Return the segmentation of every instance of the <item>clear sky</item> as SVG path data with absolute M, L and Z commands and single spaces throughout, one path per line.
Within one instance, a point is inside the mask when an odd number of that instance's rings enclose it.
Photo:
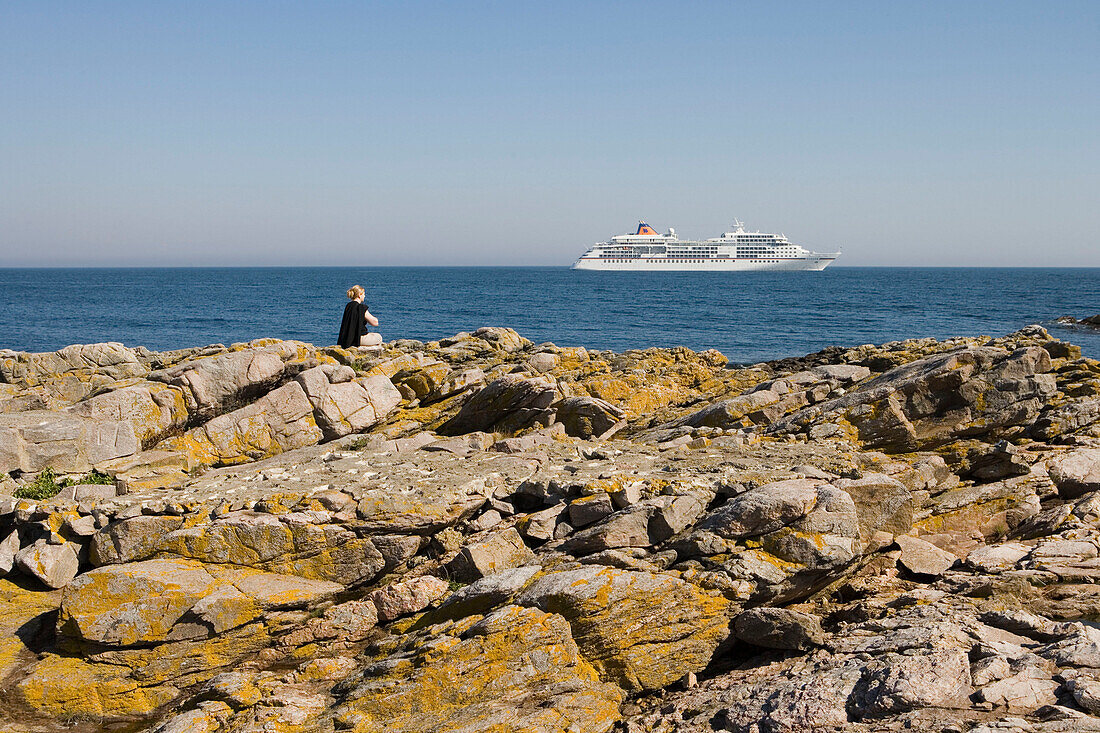
M 753 228 L 782 232 L 813 250 L 844 249 L 839 265 L 1100 266 L 1100 2 L 984 0 L 961 2 L 324 2 L 13 2 L 0 2 L 0 265 L 251 265 L 568 264 L 591 243 L 634 228 L 639 218 L 689 237 L 716 236 L 737 216 Z

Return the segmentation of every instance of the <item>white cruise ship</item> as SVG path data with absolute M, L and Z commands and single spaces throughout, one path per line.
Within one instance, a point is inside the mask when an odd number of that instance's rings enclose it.
M 784 235 L 745 231 L 743 223 L 735 220 L 734 230 L 704 241 L 680 241 L 672 228 L 663 236 L 644 222 L 640 222 L 636 233 L 613 236 L 610 241 L 595 244 L 574 263 L 573 269 L 629 271 L 712 271 L 821 271 L 839 256 L 841 252 L 823 253 L 812 252 L 790 242 Z

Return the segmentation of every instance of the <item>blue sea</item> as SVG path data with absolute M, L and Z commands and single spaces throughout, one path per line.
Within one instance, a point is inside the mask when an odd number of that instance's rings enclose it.
M 850 346 L 923 336 L 999 335 L 1039 322 L 1057 336 L 1079 344 L 1087 355 L 1100 359 L 1100 330 L 1054 324 L 1062 314 L 1082 318 L 1100 313 L 1100 269 L 831 268 L 821 273 L 639 273 L 574 271 L 563 267 L 388 268 L 0 269 L 0 348 L 48 352 L 73 343 L 112 341 L 159 350 L 273 337 L 331 345 L 335 340 L 348 286 L 362 283 L 383 337 L 429 340 L 488 325 L 511 326 L 533 341 L 615 350 L 682 345 L 698 350 L 715 348 L 739 364 L 804 354 L 832 345 Z

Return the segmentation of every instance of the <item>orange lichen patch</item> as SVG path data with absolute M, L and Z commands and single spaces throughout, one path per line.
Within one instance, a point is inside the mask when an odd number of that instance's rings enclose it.
M 592 666 L 585 661 L 569 634 L 569 624 L 558 615 L 508 605 L 487 617 L 432 628 L 410 641 L 404 650 L 387 658 L 384 672 L 367 678 L 351 692 L 336 713 L 338 724 L 362 733 L 384 730 L 408 733 L 461 730 L 608 731 L 619 718 L 618 707 L 623 694 L 616 686 L 601 682 Z
M 6 580 L 0 579 L 0 680 L 35 657 L 33 652 L 27 648 L 27 643 L 52 622 L 51 614 L 60 605 L 61 591 L 45 592 L 28 591 Z

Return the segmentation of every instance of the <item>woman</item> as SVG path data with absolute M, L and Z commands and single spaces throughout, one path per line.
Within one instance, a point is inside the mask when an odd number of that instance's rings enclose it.
M 370 332 L 368 326 L 377 326 L 379 322 L 369 311 L 368 307 L 364 302 L 365 291 L 360 285 L 356 285 L 347 291 L 347 296 L 350 301 L 345 307 L 338 338 L 338 345 L 345 348 L 360 346 L 374 346 L 381 345 L 382 339 L 379 333 Z

